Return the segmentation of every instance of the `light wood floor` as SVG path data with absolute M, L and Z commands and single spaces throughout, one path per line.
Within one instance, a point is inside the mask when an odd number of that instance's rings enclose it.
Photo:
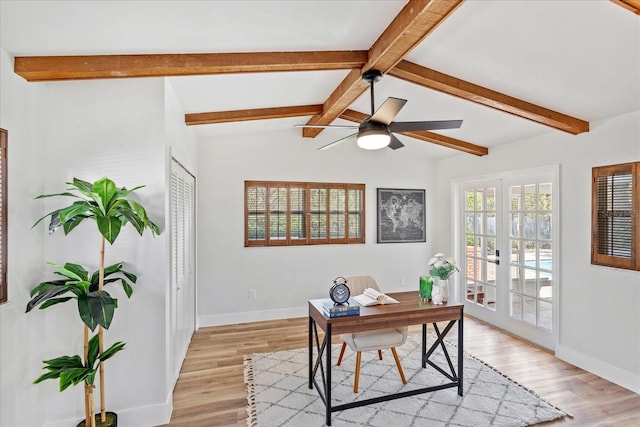
M 243 381 L 243 356 L 247 354 L 268 352 L 305 347 L 307 343 L 307 318 L 292 319 L 202 328 L 194 334 L 173 395 L 174 410 L 170 423 L 165 426 L 183 427 L 246 426 L 246 387 Z M 546 424 L 556 426 L 595 426 L 640 427 L 640 395 L 634 393 L 578 368 L 557 359 L 549 352 L 506 334 L 488 325 L 467 317 L 464 324 L 465 334 L 465 349 L 513 379 L 538 393 L 543 398 L 567 412 L 571 413 L 574 417 Z M 410 333 L 419 334 L 420 327 L 410 327 Z M 454 341 L 455 333 L 447 337 Z

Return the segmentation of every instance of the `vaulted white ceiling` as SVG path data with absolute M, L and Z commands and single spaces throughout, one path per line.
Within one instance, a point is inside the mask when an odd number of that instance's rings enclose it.
M 404 58 L 409 61 L 545 108 L 590 122 L 640 109 L 640 17 L 608 0 L 510 0 L 466 1 Z M 406 1 L 239 1 L 1 1 L 0 44 L 13 56 L 152 54 L 368 50 L 405 5 Z M 185 113 L 193 113 L 316 104 L 323 104 L 350 70 L 228 74 L 168 77 Z M 386 75 L 376 86 L 376 107 L 389 96 L 409 99 L 396 119 L 401 121 L 463 119 L 462 128 L 438 133 L 490 148 L 499 144 L 559 130 Z M 342 130 L 324 130 L 316 139 L 302 138 L 301 131 L 292 127 L 294 123 L 306 123 L 310 116 L 304 117 L 192 126 L 200 138 L 213 138 L 247 132 L 288 132 L 299 137 L 301 143 L 319 147 L 350 132 Z M 435 158 L 458 152 L 400 135 L 406 149 Z M 369 113 L 369 96 L 366 92 L 348 108 Z M 579 151 L 579 136 L 572 136 Z M 333 123 L 350 123 L 337 118 Z

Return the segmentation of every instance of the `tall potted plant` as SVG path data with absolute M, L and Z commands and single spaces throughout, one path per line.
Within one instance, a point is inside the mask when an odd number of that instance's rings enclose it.
M 159 234 L 159 227 L 148 218 L 145 208 L 138 202 L 130 198 L 130 194 L 145 186 L 139 186 L 129 190 L 124 187 L 118 188 L 111 179 L 104 177 L 92 183 L 75 178 L 66 184 L 71 186 L 63 193 L 40 195 L 37 199 L 62 196 L 76 199 L 71 205 L 52 211 L 35 222 L 34 227 L 46 218 L 50 217 L 49 233 L 53 232 L 61 226 L 67 235 L 87 218 L 95 221 L 99 234 L 99 269 L 90 276 L 85 268 L 77 264 L 69 263 L 58 267 L 56 274 L 65 277 L 59 280 L 42 282 L 32 292 L 32 299 L 27 306 L 27 312 L 37 306 L 44 308 L 75 299 L 80 316 L 84 323 L 84 353 L 82 359 L 78 356 L 64 356 L 44 362 L 47 372 L 34 382 L 57 378 L 60 382 L 60 391 L 84 381 L 85 387 L 85 426 L 95 426 L 93 398 L 93 382 L 98 370 L 100 378 L 100 422 L 106 426 L 107 419 L 105 407 L 104 362 L 124 348 L 124 343 L 118 342 L 104 351 L 103 330 L 110 325 L 117 303 L 104 288 L 105 283 L 120 281 L 129 298 L 133 290 L 129 282 L 135 283 L 137 278 L 131 273 L 122 270 L 122 262 L 104 268 L 105 240 L 111 244 L 115 242 L 123 226 L 130 222 L 141 236 L 147 227 L 155 235 Z M 98 326 L 98 334 L 90 339 L 88 334 Z

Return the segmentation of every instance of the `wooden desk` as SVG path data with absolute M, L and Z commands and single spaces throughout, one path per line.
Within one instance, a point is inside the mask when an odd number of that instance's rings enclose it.
M 308 334 L 309 352 L 309 389 L 315 386 L 326 407 L 326 424 L 331 427 L 331 413 L 347 409 L 453 387 L 457 387 L 459 396 L 463 396 L 463 305 L 454 303 L 437 306 L 430 303 L 421 303 L 417 291 L 388 293 L 400 303 L 361 308 L 359 316 L 328 318 L 323 315 L 322 302 L 327 299 L 309 300 L 309 330 Z M 422 367 L 429 365 L 448 378 L 451 382 L 440 385 L 401 392 L 352 402 L 345 404 L 333 406 L 331 402 L 331 338 L 333 334 L 350 333 L 414 325 L 422 323 Z M 451 361 L 443 340 L 457 321 L 458 327 L 458 353 L 457 374 Z M 429 358 L 439 345 L 442 349 L 448 363 L 449 372 L 432 362 Z M 427 323 L 433 323 L 437 338 L 427 351 Z M 321 344 L 318 335 L 318 325 L 326 334 Z M 436 322 L 449 322 L 441 332 Z M 316 377 L 319 369 L 322 379 L 322 386 L 317 382 Z M 314 340 L 317 351 L 317 358 L 314 362 Z M 324 364 L 322 355 L 326 357 Z

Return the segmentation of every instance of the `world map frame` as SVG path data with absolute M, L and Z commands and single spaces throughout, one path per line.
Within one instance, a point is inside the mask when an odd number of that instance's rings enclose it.
M 393 243 L 426 242 L 426 202 L 424 189 L 401 189 L 377 188 L 377 243 Z

